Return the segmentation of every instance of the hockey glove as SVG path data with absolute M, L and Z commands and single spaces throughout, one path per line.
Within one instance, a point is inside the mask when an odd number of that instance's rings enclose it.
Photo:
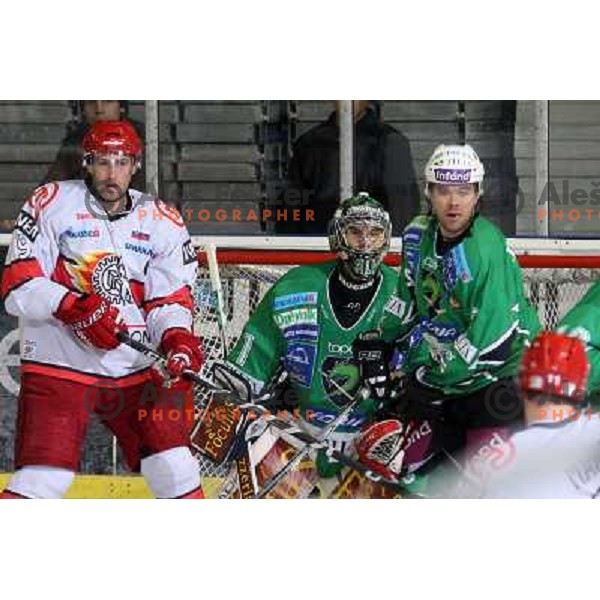
M 86 345 L 106 350 L 116 349 L 121 344 L 116 335 L 121 331 L 127 331 L 127 327 L 123 321 L 118 309 L 110 304 L 99 296 L 95 294 L 84 295 L 79 297 L 72 293 L 67 293 L 63 299 L 54 315 L 58 319 L 70 327 L 74 335 Z
M 389 367 L 390 351 L 388 344 L 381 339 L 378 331 L 375 330 L 362 333 L 353 341 L 353 354 L 355 359 L 358 363 L 360 371 L 361 381 L 368 386 L 373 396 L 378 400 L 384 400 L 390 392 L 390 371 Z
M 160 345 L 162 350 L 167 356 L 166 372 L 173 378 L 180 378 L 184 371 L 190 370 L 197 374 L 204 363 L 204 356 L 201 345 L 201 340 L 190 332 L 182 328 L 175 328 L 167 330 L 163 335 Z
M 389 479 L 396 479 L 401 476 L 405 453 L 406 437 L 406 429 L 399 420 L 391 419 L 375 423 L 366 427 L 360 434 L 355 443 L 355 447 L 360 461 L 374 471 Z

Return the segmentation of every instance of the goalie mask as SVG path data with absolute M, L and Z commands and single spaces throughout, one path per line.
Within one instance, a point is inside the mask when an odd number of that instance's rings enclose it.
M 374 278 L 384 257 L 389 249 L 391 230 L 391 224 L 389 215 L 378 201 L 371 197 L 366 192 L 361 192 L 356 196 L 343 201 L 329 224 L 329 242 L 332 252 L 336 253 L 344 274 L 351 279 L 358 282 L 367 282 Z

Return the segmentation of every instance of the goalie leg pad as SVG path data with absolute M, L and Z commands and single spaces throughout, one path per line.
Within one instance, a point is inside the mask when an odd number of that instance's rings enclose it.
M 12 477 L 7 487 L 6 492 L 18 495 L 25 498 L 40 499 L 57 499 L 61 498 L 65 495 L 72 483 L 75 475 L 75 472 L 65 469 L 46 466 L 27 466 L 17 471 Z
M 400 476 L 403 466 L 406 447 L 406 428 L 399 420 L 389 419 L 372 424 L 361 433 L 356 443 L 356 449 L 362 463 L 387 478 L 392 478 Z
M 199 489 L 201 484 L 198 464 L 187 447 L 177 447 L 151 455 L 141 460 L 141 471 L 156 498 L 174 498 L 181 497 Z

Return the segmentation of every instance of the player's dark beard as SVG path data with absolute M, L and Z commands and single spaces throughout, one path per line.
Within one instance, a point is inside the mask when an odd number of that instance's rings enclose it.
M 104 183 L 97 187 L 89 174 L 85 180 L 86 185 L 94 200 L 98 207 L 103 209 L 109 215 L 109 219 L 115 218 L 127 212 L 131 209 L 132 202 L 127 189 L 123 190 L 115 183 L 109 183 L 110 186 L 119 190 L 119 195 L 115 198 L 110 198 L 106 199 L 102 193 L 102 189 L 108 187 Z M 89 211 L 95 213 L 95 209 Z

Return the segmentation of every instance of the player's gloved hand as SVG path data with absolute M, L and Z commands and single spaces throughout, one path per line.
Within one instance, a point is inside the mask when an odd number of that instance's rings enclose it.
M 406 437 L 406 429 L 401 421 L 394 419 L 389 419 L 366 426 L 361 432 L 355 442 L 355 447 L 360 461 L 372 470 L 389 479 L 397 479 L 401 476 L 405 453 Z
M 369 387 L 371 392 L 374 397 L 380 400 L 384 400 L 390 391 L 390 375 L 389 362 L 391 350 L 388 344 L 382 340 L 378 331 L 375 330 L 362 333 L 353 341 L 353 354 L 355 359 L 359 365 L 361 381 Z
M 127 327 L 123 321 L 118 309 L 96 294 L 88 294 L 80 296 L 69 292 L 63 299 L 54 315 L 58 319 L 70 327 L 74 335 L 86 345 L 106 350 L 116 349 L 121 344 L 116 335 L 122 331 L 127 331 Z
M 204 355 L 201 344 L 201 340 L 190 332 L 182 328 L 174 328 L 166 331 L 163 335 L 160 345 L 161 349 L 167 356 L 166 372 L 173 378 L 180 378 L 184 371 L 189 370 L 198 373 L 204 363 Z

